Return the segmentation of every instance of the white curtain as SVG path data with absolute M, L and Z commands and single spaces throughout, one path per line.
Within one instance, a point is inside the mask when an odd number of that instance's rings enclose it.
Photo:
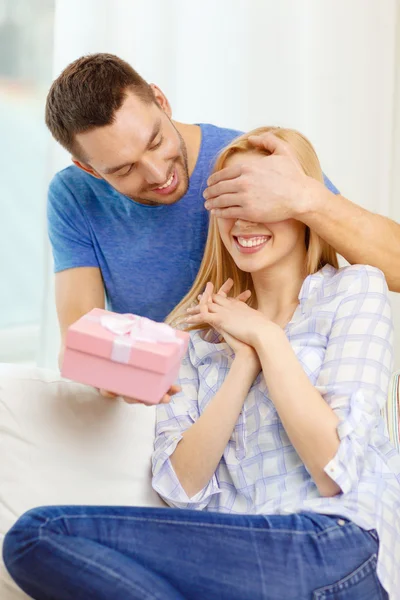
M 159 85 L 170 99 L 175 119 L 190 122 L 204 121 L 244 130 L 260 125 L 272 124 L 297 128 L 307 135 L 316 147 L 324 170 L 346 197 L 375 212 L 396 216 L 392 197 L 393 179 L 396 67 L 397 11 L 396 0 L 254 0 L 168 0 L 57 0 L 54 73 L 55 77 L 71 61 L 83 54 L 91 52 L 113 52 L 130 62 L 146 79 Z M 45 301 L 40 363 L 50 366 L 56 365 L 58 337 L 49 265 L 49 283 Z M 51 173 L 68 164 L 69 158 L 53 145 Z M 400 191 L 400 185 L 397 180 L 397 198 Z M 397 140 L 400 135 L 400 128 L 397 124 Z

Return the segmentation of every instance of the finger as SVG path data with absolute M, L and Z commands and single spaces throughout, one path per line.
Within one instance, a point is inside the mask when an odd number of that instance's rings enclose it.
M 202 294 L 201 295 L 199 302 L 199 306 L 203 305 L 207 302 L 208 296 L 209 298 L 210 283 L 208 282 Z
M 170 394 L 165 394 L 163 398 L 161 399 L 160 403 L 163 404 L 167 404 L 169 403 L 171 399 L 169 395 Z
M 227 280 L 221 287 L 217 293 L 222 296 L 226 297 L 228 293 L 229 293 L 233 286 L 233 280 L 230 278 L 227 279 Z
M 271 132 L 255 136 L 250 136 L 248 140 L 250 144 L 256 147 L 262 148 L 268 151 L 272 154 L 276 154 L 285 156 L 294 154 L 289 144 L 278 137 Z
M 131 404 L 137 404 L 141 403 L 141 401 L 130 397 L 124 396 L 122 396 L 122 398 L 126 403 Z
M 213 291 L 214 288 L 212 283 L 208 282 L 206 286 L 205 290 L 199 303 L 199 306 L 203 307 L 207 306 L 208 300 L 212 295 Z
M 232 298 L 225 298 L 216 294 L 215 293 L 212 297 L 212 304 L 210 308 L 210 309 L 215 311 L 216 307 L 212 305 L 214 305 L 221 306 L 225 308 L 226 308 L 230 307 L 233 300 Z
M 218 218 L 236 219 L 251 220 L 244 212 L 242 207 L 237 206 L 235 207 L 226 208 L 220 209 L 212 209 L 211 212 L 212 215 Z
M 237 194 L 226 194 L 209 200 L 205 203 L 205 208 L 208 210 L 219 209 L 231 207 L 241 207 L 240 200 L 240 196 Z
M 198 306 L 194 306 L 196 307 L 190 307 L 186 309 L 186 312 L 189 314 L 198 314 L 200 311 L 200 307 Z
M 251 291 L 249 290 L 247 290 L 238 295 L 236 299 L 242 301 L 242 302 L 246 302 L 250 297 L 251 295 Z
M 200 314 L 198 315 L 193 315 L 186 317 L 185 322 L 188 324 L 201 324 L 208 321 L 207 320 L 208 315 L 206 314 Z
M 242 172 L 241 164 L 237 164 L 230 167 L 227 167 L 218 171 L 214 173 L 208 178 L 207 183 L 209 187 L 218 183 L 221 181 L 231 180 L 236 178 L 240 176 Z
M 212 319 L 212 313 L 220 312 L 221 308 L 225 308 L 230 307 L 230 303 L 232 302 L 233 298 L 225 298 L 222 296 L 215 294 L 215 298 L 218 298 L 218 303 L 212 298 L 209 300 L 207 308 L 208 312 L 206 318 L 202 314 L 203 321 L 210 323 L 209 318 L 210 316 Z M 222 304 L 223 301 L 226 304 Z
M 204 314 L 192 316 L 187 317 L 186 322 L 187 323 L 191 325 L 195 325 L 199 324 L 207 323 L 210 325 L 215 326 L 216 322 L 215 319 L 215 315 L 210 312 L 207 312 L 207 314 Z M 211 308 L 212 312 L 215 312 L 215 309 Z
M 237 193 L 239 181 L 239 177 L 235 177 L 234 179 L 224 180 L 214 184 L 205 189 L 203 196 L 206 199 L 208 199 L 230 193 Z
M 260 136 L 250 136 L 249 142 L 256 147 L 259 147 L 264 149 L 276 156 L 285 156 L 290 158 L 300 171 L 303 171 L 296 154 L 291 146 L 286 142 L 282 140 L 272 133 L 268 133 Z
M 104 397 L 107 398 L 115 398 L 119 396 L 116 394 L 103 389 L 99 389 L 99 393 Z
M 178 393 L 182 391 L 182 390 L 181 386 L 177 385 L 172 385 L 168 391 L 167 394 L 169 395 L 173 395 Z

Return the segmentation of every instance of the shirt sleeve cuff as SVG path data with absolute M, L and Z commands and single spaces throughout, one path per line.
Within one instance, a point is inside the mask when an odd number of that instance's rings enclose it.
M 179 508 L 186 508 L 198 510 L 204 509 L 209 503 L 212 496 L 221 493 L 215 473 L 205 487 L 190 498 L 185 491 L 180 482 L 173 468 L 170 458 L 183 436 L 179 434 L 177 434 L 170 438 L 168 446 L 163 448 L 162 455 L 158 455 L 153 462 L 153 470 L 154 474 L 152 482 L 153 489 L 157 492 L 168 505 Z M 156 465 L 161 462 L 160 466 Z
M 324 468 L 324 472 L 340 487 L 343 493 L 348 493 L 358 482 L 364 465 L 365 455 L 365 450 L 369 443 L 371 433 L 376 424 L 376 407 L 368 405 L 361 390 L 357 390 L 352 396 L 350 402 L 350 410 L 347 418 L 339 423 L 337 431 L 340 442 L 336 455 L 333 458 Z
M 325 473 L 340 487 L 343 493 L 347 493 L 351 490 L 352 482 L 347 470 L 342 467 L 340 460 L 340 448 L 335 456 L 324 468 Z

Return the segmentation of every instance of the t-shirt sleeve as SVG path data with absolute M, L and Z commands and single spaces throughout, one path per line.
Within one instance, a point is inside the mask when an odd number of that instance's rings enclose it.
M 99 267 L 92 241 L 88 224 L 85 215 L 74 194 L 63 179 L 62 174 L 58 172 L 50 183 L 48 194 L 47 213 L 48 233 L 52 249 L 54 264 L 54 271 L 59 272 L 67 269 L 79 267 Z
M 333 193 L 337 195 L 338 195 L 341 193 L 325 174 L 323 174 L 325 186 Z

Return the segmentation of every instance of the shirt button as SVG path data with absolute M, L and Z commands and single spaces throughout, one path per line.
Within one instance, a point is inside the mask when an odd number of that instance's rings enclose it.
M 339 526 L 343 526 L 347 523 L 342 519 L 339 519 L 337 522 Z
M 334 473 L 335 472 L 335 468 L 334 467 L 330 467 L 330 469 L 329 469 L 331 473 Z

